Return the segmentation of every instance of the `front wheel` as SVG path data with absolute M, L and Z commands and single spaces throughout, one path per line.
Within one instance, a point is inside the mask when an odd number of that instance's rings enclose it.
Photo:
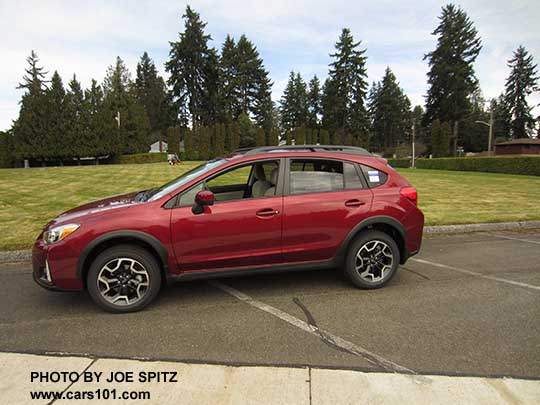
M 87 277 L 87 289 L 94 302 L 104 309 L 110 312 L 121 313 L 134 312 L 142 309 L 150 303 L 158 294 L 161 283 L 161 275 L 159 265 L 155 258 L 147 251 L 136 246 L 122 245 L 107 249 L 98 255 L 91 265 Z
M 400 254 L 399 249 L 394 239 L 387 234 L 379 231 L 369 230 L 361 234 L 351 245 L 347 255 L 345 272 L 351 281 L 358 287 L 366 289 L 371 289 L 380 288 L 392 279 L 396 272 L 400 261 Z

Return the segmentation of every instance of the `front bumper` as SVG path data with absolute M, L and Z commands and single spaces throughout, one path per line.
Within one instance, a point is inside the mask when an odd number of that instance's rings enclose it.
M 32 254 L 33 280 L 40 286 L 46 289 L 54 291 L 76 291 L 81 290 L 85 287 L 82 282 L 76 275 L 76 268 L 78 256 L 64 241 L 54 245 L 47 245 L 39 238 L 35 243 L 33 247 Z

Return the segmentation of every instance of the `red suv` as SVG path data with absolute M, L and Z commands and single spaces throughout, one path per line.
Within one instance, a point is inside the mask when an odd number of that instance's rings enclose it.
M 55 290 L 87 290 L 94 301 L 104 309 L 114 312 L 129 312 L 142 309 L 154 299 L 165 281 L 242 274 L 259 274 L 269 271 L 342 267 L 354 285 L 369 289 L 381 287 L 394 276 L 399 265 L 418 252 L 421 244 L 424 218 L 417 206 L 417 193 L 407 180 L 380 159 L 360 147 L 316 145 L 256 148 L 206 162 L 161 187 L 93 202 L 63 213 L 47 225 L 36 241 L 33 250 L 33 276 L 38 285 Z

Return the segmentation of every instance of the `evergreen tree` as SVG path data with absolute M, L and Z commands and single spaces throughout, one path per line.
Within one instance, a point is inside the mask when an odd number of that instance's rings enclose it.
M 198 158 L 202 160 L 206 160 L 210 159 L 210 141 L 209 130 L 207 126 L 202 126 L 197 129 L 197 137 L 199 142 L 198 153 Z
M 336 45 L 336 52 L 330 55 L 334 60 L 330 65 L 329 77 L 325 83 L 323 95 L 323 125 L 332 130 L 339 130 L 353 134 L 355 138 L 361 139 L 360 143 L 364 144 L 368 143 L 369 125 L 369 116 L 365 104 L 365 98 L 367 90 L 367 78 L 365 49 L 358 49 L 361 42 L 355 42 L 349 28 L 344 28 Z
M 322 114 L 322 106 L 321 95 L 320 82 L 317 76 L 315 74 L 309 83 L 308 98 L 308 124 L 310 128 L 315 128 L 319 125 L 319 121 Z
M 280 102 L 281 106 L 281 125 L 284 130 L 289 130 L 306 125 L 308 120 L 308 100 L 307 87 L 300 74 L 291 71 L 288 82 L 283 94 Z
M 241 113 L 238 120 L 238 131 L 240 139 L 239 147 L 243 148 L 256 146 L 256 131 L 250 118 L 246 113 Z
M 270 91 L 271 83 L 268 77 L 268 73 L 265 69 L 261 58 L 254 44 L 243 34 L 238 41 L 236 48 L 237 59 L 236 62 L 236 70 L 237 74 L 236 81 L 238 98 L 237 112 L 239 118 L 240 112 L 256 114 L 256 105 L 257 101 L 262 102 L 267 95 L 264 90 Z
M 179 127 L 169 127 L 166 132 L 167 149 L 167 153 L 170 154 L 175 154 L 179 156 L 180 156 L 180 132 Z
M 374 85 L 370 93 L 369 107 L 372 118 L 372 143 L 376 150 L 383 151 L 408 142 L 410 137 L 411 120 L 410 101 L 401 88 L 393 72 L 387 67 L 384 77 L 379 83 Z
M 92 78 L 91 87 L 85 91 L 83 114 L 85 117 L 83 120 L 88 126 L 83 139 L 84 156 L 92 156 L 97 157 L 112 154 L 118 150 L 117 125 L 111 112 L 105 107 L 104 100 L 104 95 L 101 86 Z
M 306 132 L 304 127 L 299 127 L 295 129 L 295 144 L 298 145 L 305 145 L 306 143 Z
M 150 144 L 150 123 L 144 107 L 137 100 L 133 91 L 131 91 L 132 85 L 129 72 L 122 59 L 117 57 L 116 63 L 108 68 L 103 87 L 105 97 L 104 108 L 109 112 L 109 116 L 117 119 L 116 142 L 115 152 L 125 154 L 140 153 L 147 152 Z
M 485 108 L 485 99 L 479 87 L 470 97 L 471 109 L 468 115 L 464 118 L 460 124 L 460 129 L 462 134 L 459 145 L 464 147 L 465 151 L 470 152 L 479 152 L 487 150 L 489 133 L 489 130 L 487 126 L 479 124 L 479 121 L 485 122 L 489 122 L 489 114 Z
M 237 150 L 240 146 L 240 129 L 238 121 L 234 121 L 229 127 L 230 135 L 230 148 L 231 152 Z
M 209 54 L 208 41 L 212 38 L 204 32 L 206 25 L 200 18 L 199 14 L 187 5 L 185 13 L 182 17 L 184 21 L 184 32 L 179 33 L 179 40 L 170 42 L 171 47 L 168 60 L 165 65 L 170 75 L 168 82 L 172 88 L 172 92 L 178 111 L 187 110 L 195 129 L 201 122 L 203 99 L 205 95 L 205 79 Z
M 148 116 L 151 134 L 151 143 L 160 140 L 164 132 L 167 127 L 174 124 L 174 116 L 172 112 L 171 99 L 168 95 L 165 81 L 158 73 L 157 69 L 154 62 L 149 56 L 147 52 L 144 52 L 137 66 L 134 87 L 135 95 L 139 104 L 143 106 Z
M 206 125 L 211 125 L 221 120 L 224 116 L 225 109 L 221 94 L 222 90 L 220 66 L 219 65 L 219 57 L 215 48 L 210 48 L 207 53 L 206 62 L 204 66 L 203 87 L 200 112 L 201 117 L 201 122 Z
M 254 103 L 252 110 L 254 118 L 256 124 L 264 129 L 265 133 L 269 133 L 272 128 L 275 124 L 274 119 L 274 103 L 271 98 L 271 91 L 272 83 L 265 73 L 259 80 Z
M 70 141 L 66 133 L 68 128 L 68 123 L 66 113 L 66 92 L 61 78 L 56 70 L 52 75 L 50 88 L 46 92 L 47 120 L 47 132 L 43 134 L 47 142 L 47 147 L 45 151 L 44 157 L 51 159 L 60 159 L 61 165 L 64 159 L 71 156 L 71 150 Z
M 324 129 L 320 129 L 319 134 L 319 143 L 322 145 L 329 145 L 330 143 L 330 136 L 328 130 Z
M 184 127 L 182 133 L 183 133 L 184 149 L 184 159 L 187 160 L 194 160 L 195 158 L 195 153 L 193 145 L 192 132 L 191 128 Z
M 221 123 L 217 124 L 216 125 L 216 132 L 215 143 L 214 152 L 216 157 L 219 156 L 224 156 L 225 154 L 225 124 Z
M 433 157 L 444 157 L 448 156 L 449 144 L 449 138 L 451 131 L 450 125 L 446 122 L 441 124 L 439 120 L 435 120 L 431 125 L 432 151 Z
M 507 140 L 510 138 L 511 130 L 511 123 L 512 117 L 507 104 L 506 99 L 504 94 L 502 94 L 496 99 L 492 99 L 490 108 L 491 108 L 493 112 L 493 126 L 494 124 L 493 132 L 494 142 L 498 139 L 503 140 Z
M 287 129 L 285 138 L 286 144 L 287 145 L 292 145 L 292 137 L 293 135 L 291 131 Z
M 22 97 L 19 116 L 13 126 L 13 139 L 15 155 L 17 159 L 41 159 L 46 156 L 46 148 L 48 149 L 46 135 L 48 132 L 48 119 L 45 96 L 46 85 L 44 68 L 39 65 L 39 58 L 35 52 L 33 50 L 27 60 L 28 66 L 23 77 L 23 81 L 16 87 L 25 91 Z
M 15 163 L 14 149 L 13 144 L 13 137 L 10 132 L 6 132 L 0 131 L 0 168 L 6 168 L 13 167 Z
M 537 87 L 539 78 L 537 74 L 537 65 L 533 63 L 533 58 L 523 46 L 519 46 L 508 63 L 510 70 L 510 74 L 506 81 L 505 90 L 505 103 L 511 117 L 510 128 L 512 138 L 524 138 L 532 136 L 534 132 L 535 120 L 531 114 L 531 109 L 528 104 L 527 98 Z
M 259 127 L 256 130 L 256 138 L 255 140 L 256 146 L 265 146 L 265 132 L 263 128 Z
M 413 108 L 412 114 L 412 121 L 415 128 L 415 132 L 416 154 L 420 156 L 427 152 L 431 151 L 431 137 L 427 128 L 423 125 L 423 121 L 424 111 L 422 106 L 418 105 Z
M 221 90 L 223 101 L 223 121 L 227 122 L 231 122 L 237 118 L 237 107 L 239 104 L 238 71 L 238 55 L 235 41 L 228 33 L 221 49 L 221 56 L 220 65 L 222 90 Z
M 439 24 L 432 34 L 438 36 L 436 49 L 423 57 L 429 61 L 428 83 L 429 87 L 426 100 L 426 111 L 424 121 L 426 125 L 437 119 L 443 122 L 451 122 L 454 127 L 454 147 L 458 141 L 458 123 L 469 113 L 471 108 L 470 97 L 478 85 L 474 70 L 473 65 L 482 47 L 480 38 L 472 22 L 462 9 L 452 4 L 448 4 L 442 8 Z
M 277 128 L 273 127 L 270 132 L 268 143 L 268 145 L 275 146 L 279 145 L 279 132 Z
M 65 102 L 66 127 L 64 137 L 66 138 L 68 155 L 74 157 L 80 158 L 81 157 L 90 156 L 89 151 L 92 139 L 91 138 L 92 134 L 89 131 L 89 117 L 85 110 L 84 95 L 81 85 L 77 80 L 74 74 L 72 79 L 69 83 L 69 88 L 66 95 Z

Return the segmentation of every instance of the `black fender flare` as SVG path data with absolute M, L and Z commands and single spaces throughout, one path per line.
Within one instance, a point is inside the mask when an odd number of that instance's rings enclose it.
M 392 217 L 383 215 L 376 216 L 367 218 L 358 223 L 348 234 L 341 244 L 336 255 L 336 260 L 340 262 L 344 260 L 347 254 L 347 248 L 352 240 L 364 229 L 376 224 L 383 224 L 388 225 L 396 229 L 404 241 L 403 252 L 404 257 L 400 257 L 401 261 L 407 258 L 408 254 L 406 246 L 407 234 L 406 230 L 402 224 L 396 219 Z
M 114 239 L 125 238 L 135 239 L 151 246 L 159 256 L 165 274 L 168 274 L 168 252 L 164 245 L 158 239 L 151 235 L 141 231 L 131 230 L 120 230 L 114 231 L 102 235 L 91 241 L 82 251 L 78 259 L 76 272 L 77 278 L 82 279 L 82 274 L 87 258 L 96 247 L 103 243 Z

